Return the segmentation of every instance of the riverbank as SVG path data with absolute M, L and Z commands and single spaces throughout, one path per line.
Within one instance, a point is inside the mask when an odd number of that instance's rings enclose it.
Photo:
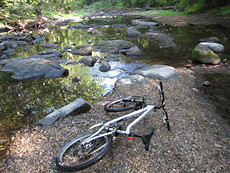
M 196 71 L 202 69 L 197 67 L 193 69 L 183 68 L 177 68 L 177 72 L 180 74 L 179 77 L 164 81 L 164 85 L 166 98 L 166 107 L 168 112 L 171 125 L 170 133 L 163 124 L 161 112 L 153 113 L 137 125 L 137 128 L 133 131 L 143 134 L 147 133 L 150 129 L 154 128 L 155 132 L 151 140 L 150 148 L 148 152 L 145 151 L 142 143 L 138 138 L 131 142 L 126 139 L 128 138 L 120 135 L 113 144 L 112 150 L 97 164 L 81 172 L 182 172 L 228 172 L 229 168 L 229 143 L 230 139 L 229 127 L 220 120 L 213 105 L 206 98 L 199 89 L 202 84 L 196 77 Z M 11 147 L 1 165 L 1 171 L 6 172 L 58 172 L 55 168 L 54 159 L 58 151 L 66 142 L 83 133 L 93 124 L 110 119 L 117 115 L 106 113 L 103 109 L 103 105 L 109 101 L 121 97 L 143 93 L 150 103 L 157 99 L 156 84 L 158 80 L 147 78 L 151 83 L 143 86 L 124 86 L 116 87 L 113 93 L 104 97 L 92 104 L 92 109 L 88 112 L 81 115 L 71 116 L 61 121 L 57 121 L 53 126 L 48 127 L 44 127 L 37 125 L 19 131 L 11 138 L 12 142 Z M 230 69 L 224 66 L 216 66 L 216 70 L 225 71 Z

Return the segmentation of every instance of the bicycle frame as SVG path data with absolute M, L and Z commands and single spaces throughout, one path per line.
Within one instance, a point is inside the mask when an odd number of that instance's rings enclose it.
M 155 108 L 157 108 L 153 105 L 147 105 L 147 106 L 143 108 L 128 114 L 124 115 L 113 120 L 109 121 L 106 123 L 102 125 L 102 124 L 97 124 L 99 125 L 97 126 L 103 125 L 102 126 L 101 128 L 92 135 L 83 141 L 82 140 L 82 145 L 83 145 L 90 142 L 91 141 L 104 136 L 112 134 L 115 132 L 121 134 L 130 135 L 131 133 L 131 128 L 140 121 L 147 115 Z M 137 118 L 134 121 L 128 125 L 125 131 L 121 130 L 119 130 L 113 127 L 114 126 L 118 123 L 122 121 L 126 120 L 140 114 L 142 114 Z M 99 133 L 103 130 L 109 131 L 107 133 L 101 134 Z M 96 127 L 97 125 L 96 125 L 92 127 Z M 99 134 L 101 135 L 98 135 Z

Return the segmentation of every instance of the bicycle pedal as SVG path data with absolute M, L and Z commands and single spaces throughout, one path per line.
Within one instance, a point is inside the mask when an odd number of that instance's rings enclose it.
M 133 141 L 134 139 L 134 137 L 128 137 L 129 142 L 130 141 Z

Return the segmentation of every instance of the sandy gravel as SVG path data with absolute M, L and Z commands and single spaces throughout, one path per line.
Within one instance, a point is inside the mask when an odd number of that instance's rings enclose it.
M 133 173 L 148 172 L 215 172 L 226 173 L 230 171 L 230 156 L 229 149 L 230 145 L 229 126 L 223 123 L 213 107 L 199 89 L 201 84 L 196 75 L 196 69 L 181 68 L 177 70 L 180 75 L 176 78 L 164 81 L 164 85 L 166 97 L 166 107 L 168 111 L 172 131 L 168 131 L 162 120 L 162 116 L 160 111 L 151 114 L 136 126 L 135 132 L 141 134 L 145 134 L 154 128 L 154 134 L 151 140 L 150 148 L 148 152 L 145 151 L 141 140 L 135 138 L 133 142 L 128 141 L 126 136 L 119 135 L 114 143 L 112 149 L 100 162 L 89 168 L 81 172 L 91 173 L 106 172 L 112 173 L 121 172 L 131 172 Z M 151 83 L 145 86 L 129 87 L 128 86 L 116 87 L 113 93 L 103 98 L 92 104 L 92 109 L 88 112 L 81 115 L 71 116 L 63 120 L 56 121 L 53 126 L 47 127 L 36 125 L 30 128 L 23 129 L 12 136 L 12 143 L 10 149 L 6 157 L 3 161 L 0 172 L 18 172 L 23 173 L 27 172 L 38 173 L 60 172 L 55 169 L 54 159 L 58 151 L 66 142 L 83 133 L 93 124 L 110 119 L 119 115 L 112 113 L 106 113 L 103 109 L 103 105 L 107 102 L 116 98 L 131 95 L 145 95 L 149 103 L 154 103 L 157 99 L 156 86 L 157 80 L 153 79 L 148 79 Z M 215 68 L 224 68 L 219 66 Z

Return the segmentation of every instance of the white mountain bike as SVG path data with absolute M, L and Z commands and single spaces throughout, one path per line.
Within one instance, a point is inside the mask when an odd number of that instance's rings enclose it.
M 141 135 L 135 134 L 131 132 L 131 128 L 135 125 L 151 112 L 151 111 L 159 109 L 163 109 L 163 120 L 166 124 L 169 131 L 170 129 L 169 121 L 167 113 L 165 109 L 164 99 L 164 95 L 162 81 L 159 86 L 159 92 L 161 100 L 161 104 L 147 105 L 144 97 L 134 96 L 123 98 L 110 102 L 104 106 L 105 110 L 109 112 L 119 112 L 128 110 L 135 109 L 135 111 L 122 116 L 104 123 L 97 124 L 89 128 L 92 129 L 99 128 L 95 132 L 87 133 L 81 136 L 74 139 L 65 145 L 60 151 L 57 156 L 56 161 L 57 169 L 68 172 L 81 170 L 91 166 L 96 163 L 104 157 L 112 147 L 113 137 L 119 134 L 127 135 L 131 140 L 135 137 L 141 138 L 145 147 L 146 151 L 148 151 L 151 138 L 153 134 L 153 129 L 147 135 Z M 139 115 L 134 121 L 127 126 L 126 130 L 122 130 L 120 123 L 133 117 Z

